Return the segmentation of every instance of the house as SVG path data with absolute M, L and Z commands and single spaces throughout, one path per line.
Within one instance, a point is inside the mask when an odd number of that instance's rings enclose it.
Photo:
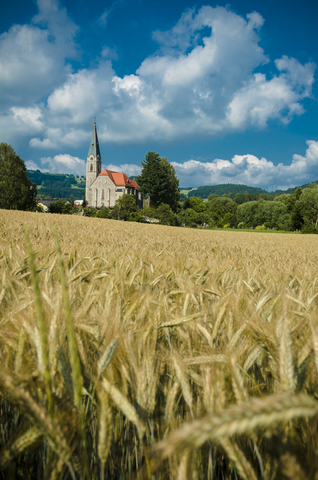
M 88 207 L 92 207 L 99 208 L 103 206 L 110 208 L 114 207 L 116 201 L 124 194 L 129 194 L 133 195 L 137 204 L 141 209 L 143 206 L 143 197 L 136 182 L 130 179 L 126 174 L 105 169 L 101 172 L 101 157 L 96 126 L 96 122 L 95 122 L 87 158 L 86 171 L 86 199 Z

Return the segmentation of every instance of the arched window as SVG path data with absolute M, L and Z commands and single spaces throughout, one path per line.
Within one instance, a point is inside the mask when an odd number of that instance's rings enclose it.
M 93 164 L 91 164 L 90 167 L 90 171 L 93 171 Z
M 102 189 L 102 193 L 101 198 L 103 201 L 105 197 L 104 193 L 104 189 Z

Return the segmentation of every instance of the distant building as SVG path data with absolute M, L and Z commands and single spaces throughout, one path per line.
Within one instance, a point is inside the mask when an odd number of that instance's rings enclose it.
M 49 210 L 48 206 L 41 202 L 37 202 L 37 206 L 38 204 L 42 209 L 44 213 L 45 211 L 45 213 L 49 211 Z
M 94 207 L 99 208 L 103 206 L 111 208 L 115 206 L 115 202 L 124 194 L 130 194 L 134 196 L 137 204 L 141 209 L 143 206 L 143 198 L 138 185 L 134 180 L 129 179 L 126 174 L 112 171 L 105 169 L 101 172 L 101 157 L 96 126 L 96 122 L 95 122 L 87 158 L 86 173 L 86 200 L 89 207 Z
M 47 207 L 49 207 L 52 202 L 58 200 L 56 199 L 47 199 L 37 198 L 37 203 L 41 203 L 43 205 Z

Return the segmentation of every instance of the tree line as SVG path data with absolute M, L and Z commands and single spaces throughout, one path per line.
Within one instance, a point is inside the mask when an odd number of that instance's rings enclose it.
M 148 196 L 149 206 L 139 209 L 133 195 L 123 195 L 112 209 L 104 207 L 98 210 L 93 208 L 84 208 L 84 215 L 128 221 L 142 222 L 147 221 L 156 221 L 162 224 L 176 226 L 222 228 L 245 228 L 268 229 L 291 231 L 300 230 L 304 233 L 318 233 L 318 185 L 314 183 L 303 189 L 299 187 L 292 193 L 286 193 L 276 196 L 263 192 L 250 193 L 246 192 L 228 193 L 220 196 L 215 193 L 209 195 L 206 202 L 201 197 L 191 196 L 180 201 L 179 181 L 174 168 L 165 157 L 161 157 L 157 152 L 148 152 L 142 162 L 142 170 L 140 175 L 135 178 L 144 195 Z M 33 211 L 39 208 L 36 201 L 37 187 L 28 177 L 24 161 L 16 154 L 11 145 L 0 143 L 0 208 L 8 209 L 29 210 Z M 73 208 L 74 198 L 72 195 L 70 201 L 60 200 L 51 203 L 49 209 L 51 213 L 66 213 L 70 214 L 79 211 Z M 70 181 L 76 181 L 74 176 Z

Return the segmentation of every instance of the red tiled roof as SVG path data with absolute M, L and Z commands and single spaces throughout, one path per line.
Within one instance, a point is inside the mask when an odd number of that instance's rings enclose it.
M 129 177 L 125 174 L 121 172 L 116 172 L 105 169 L 98 175 L 101 176 L 109 176 L 110 178 L 116 186 L 124 186 L 136 189 L 140 189 L 137 183 L 133 180 L 129 179 Z

